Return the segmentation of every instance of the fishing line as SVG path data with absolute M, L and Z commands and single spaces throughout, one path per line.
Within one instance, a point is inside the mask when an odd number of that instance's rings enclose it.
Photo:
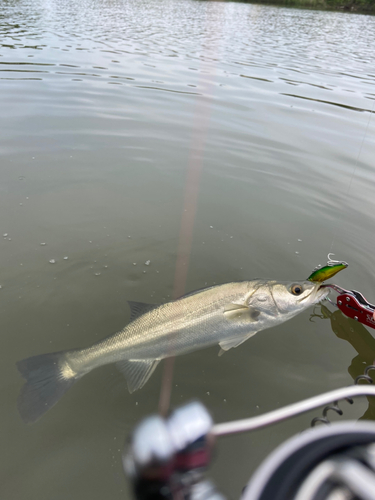
M 213 86 L 213 77 L 208 83 L 205 93 L 208 98 L 207 100 L 200 101 L 199 105 L 205 105 L 205 109 L 203 113 L 195 112 L 195 117 L 199 122 L 197 127 L 194 127 L 194 132 L 193 143 L 187 173 L 183 210 L 177 255 L 173 294 L 174 299 L 180 297 L 184 292 L 186 284 L 192 245 L 193 234 L 201 174 L 203 166 L 203 154 L 210 116 L 211 109 L 210 97 L 212 100 L 212 95 L 209 91 Z M 170 404 L 175 356 L 173 354 L 173 338 L 170 347 L 171 356 L 164 360 L 164 369 L 162 377 L 161 390 L 159 400 L 159 412 L 162 416 L 166 416 L 168 412 Z M 348 194 L 357 168 L 362 149 L 371 120 L 375 105 L 375 98 L 365 131 L 346 194 Z M 337 228 L 335 228 L 329 255 L 333 255 L 332 250 L 336 238 Z M 336 262 L 328 257 L 331 263 Z M 217 28 L 214 32 L 218 33 Z M 213 11 L 208 11 L 209 14 Z
M 374 110 L 375 106 L 375 100 L 374 98 L 372 108 L 370 112 L 369 119 L 368 119 L 364 135 L 361 143 L 360 146 L 358 154 L 352 174 L 350 180 L 349 185 L 345 194 L 345 196 L 347 196 L 351 188 L 352 182 L 357 169 L 359 160 L 362 150 L 365 139 L 367 135 L 368 130 Z M 337 235 L 338 227 L 336 226 L 334 230 L 334 233 L 330 249 L 330 253 L 327 255 L 334 255 L 332 252 L 333 246 Z
M 173 300 L 184 295 L 187 278 L 192 246 L 194 225 L 197 208 L 201 174 L 203 169 L 203 154 L 209 127 L 211 114 L 214 83 L 214 69 L 205 66 L 206 59 L 202 57 L 201 62 L 205 71 L 201 72 L 200 77 L 201 81 L 199 87 L 204 89 L 197 104 L 194 119 L 192 144 L 186 177 L 184 199 L 176 263 L 173 293 Z M 165 359 L 159 401 L 159 414 L 165 417 L 168 413 L 170 405 L 175 358 L 174 353 L 174 340 L 172 336 L 169 348 L 170 355 Z M 217 12 L 211 8 L 213 4 L 206 4 L 211 6 L 206 11 L 207 33 L 218 33 L 217 25 L 212 26 L 216 19 L 212 14 Z M 207 69 L 211 69 L 211 77 L 207 78 Z M 211 57 L 214 64 L 217 58 Z M 215 45 L 214 49 L 218 49 L 216 40 Z

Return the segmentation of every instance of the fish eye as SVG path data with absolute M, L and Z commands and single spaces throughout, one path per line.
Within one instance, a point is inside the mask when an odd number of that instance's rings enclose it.
M 291 287 L 291 293 L 294 295 L 300 295 L 303 291 L 303 287 L 299 284 L 293 284 Z

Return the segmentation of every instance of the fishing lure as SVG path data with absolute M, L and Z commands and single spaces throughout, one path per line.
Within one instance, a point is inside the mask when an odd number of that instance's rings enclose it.
M 327 264 L 323 267 L 317 266 L 307 279 L 307 280 L 313 282 L 323 282 L 331 278 L 339 272 L 344 269 L 348 267 L 347 263 L 343 261 L 337 261 L 331 259 L 330 255 L 335 255 L 329 252 Z

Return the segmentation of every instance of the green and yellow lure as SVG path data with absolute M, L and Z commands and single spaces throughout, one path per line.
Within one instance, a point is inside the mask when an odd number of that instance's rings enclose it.
M 308 281 L 317 282 L 322 282 L 327 280 L 331 278 L 339 272 L 344 269 L 348 267 L 347 263 L 343 261 L 342 262 L 338 261 L 331 260 L 330 255 L 334 254 L 328 254 L 328 260 L 327 264 L 323 267 L 319 267 L 315 269 L 307 279 Z

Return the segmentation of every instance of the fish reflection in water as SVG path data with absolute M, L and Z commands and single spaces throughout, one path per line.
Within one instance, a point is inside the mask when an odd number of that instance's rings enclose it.
M 196 291 L 181 298 L 159 306 L 133 302 L 129 302 L 131 313 L 130 323 L 122 330 L 87 348 L 40 355 L 21 360 L 17 365 L 26 382 L 21 391 L 18 401 L 18 409 L 23 420 L 29 423 L 34 422 L 56 403 L 75 381 L 95 368 L 110 363 L 116 363 L 127 379 L 129 391 L 132 392 L 143 387 L 155 369 L 160 360 L 173 355 L 180 355 L 217 344 L 221 347 L 221 352 L 238 346 L 261 330 L 283 323 L 327 296 L 329 290 L 320 288 L 320 284 L 307 281 L 289 283 L 256 279 L 251 281 L 227 283 Z

